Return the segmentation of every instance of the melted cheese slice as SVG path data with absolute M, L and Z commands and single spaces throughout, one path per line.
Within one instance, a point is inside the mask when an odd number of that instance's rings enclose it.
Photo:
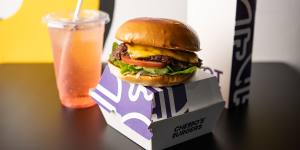
M 140 58 L 146 58 L 146 57 L 159 55 L 168 56 L 180 61 L 192 63 L 196 63 L 198 62 L 198 58 L 196 54 L 192 52 L 187 52 L 171 50 L 159 48 L 154 47 L 150 47 L 138 45 L 132 45 L 126 44 L 128 49 L 127 50 L 131 58 L 135 58 L 133 59 Z

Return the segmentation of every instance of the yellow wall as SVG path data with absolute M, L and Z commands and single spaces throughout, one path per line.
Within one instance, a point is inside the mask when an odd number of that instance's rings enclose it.
M 42 17 L 49 12 L 61 10 L 72 10 L 75 8 L 77 0 L 23 0 L 23 3 L 19 11 L 13 16 L 5 20 L 0 20 L 0 63 L 8 63 L 31 62 L 52 62 L 52 54 L 51 50 L 50 41 L 48 34 L 46 25 L 42 23 Z M 85 9 L 99 9 L 99 0 L 84 0 L 82 8 Z

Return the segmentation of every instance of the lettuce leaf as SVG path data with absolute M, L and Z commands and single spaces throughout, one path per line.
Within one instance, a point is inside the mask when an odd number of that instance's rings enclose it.
M 118 43 L 117 42 L 113 42 L 112 48 L 113 52 L 118 46 Z
M 158 75 L 163 75 L 168 73 L 171 71 L 167 68 L 149 68 L 143 67 L 143 69 L 146 73 Z
M 190 74 L 196 71 L 197 69 L 197 67 L 195 66 L 193 66 L 184 70 L 173 72 L 168 74 L 172 75 L 185 74 Z
M 124 63 L 123 62 L 119 60 L 116 60 L 112 62 L 113 64 L 120 68 L 121 75 L 122 74 L 127 73 L 127 72 L 135 74 L 136 73 L 142 70 L 144 68 L 137 66 L 135 66 Z
M 156 75 L 173 75 L 186 74 L 190 74 L 196 71 L 197 69 L 197 67 L 195 66 L 193 66 L 184 70 L 179 71 L 175 71 L 169 66 L 164 67 L 166 68 L 150 68 L 138 66 L 130 65 L 125 63 L 120 60 L 115 60 L 111 62 L 116 66 L 120 68 L 120 73 L 123 74 L 127 73 L 134 74 L 135 74 L 141 71 L 145 74 Z

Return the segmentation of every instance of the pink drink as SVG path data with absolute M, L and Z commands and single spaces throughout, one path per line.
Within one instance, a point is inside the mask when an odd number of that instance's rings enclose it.
M 63 13 L 59 14 L 57 13 L 49 14 L 46 18 L 48 25 L 49 32 L 52 43 L 56 81 L 61 102 L 63 106 L 74 108 L 86 108 L 95 105 L 95 102 L 89 97 L 88 93 L 89 89 L 95 87 L 100 78 L 101 68 L 101 56 L 103 44 L 103 39 L 105 23 L 108 22 L 108 18 L 107 14 L 97 11 L 85 10 L 80 13 L 80 19 L 75 21 L 71 20 L 72 14 L 68 15 Z

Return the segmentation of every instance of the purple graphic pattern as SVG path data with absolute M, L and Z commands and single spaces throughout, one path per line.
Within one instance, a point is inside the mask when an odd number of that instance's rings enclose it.
M 112 75 L 108 67 L 106 67 L 102 75 L 101 80 L 91 95 L 97 102 L 103 111 L 104 110 L 110 112 L 114 111 L 121 116 L 122 123 L 123 123 L 135 131 L 146 139 L 151 140 L 152 134 L 148 128 L 152 121 L 164 119 L 185 113 L 188 111 L 187 101 L 185 87 L 184 85 L 179 85 L 171 87 L 159 88 L 146 87 L 141 85 L 134 84 L 128 83 L 119 79 Z

